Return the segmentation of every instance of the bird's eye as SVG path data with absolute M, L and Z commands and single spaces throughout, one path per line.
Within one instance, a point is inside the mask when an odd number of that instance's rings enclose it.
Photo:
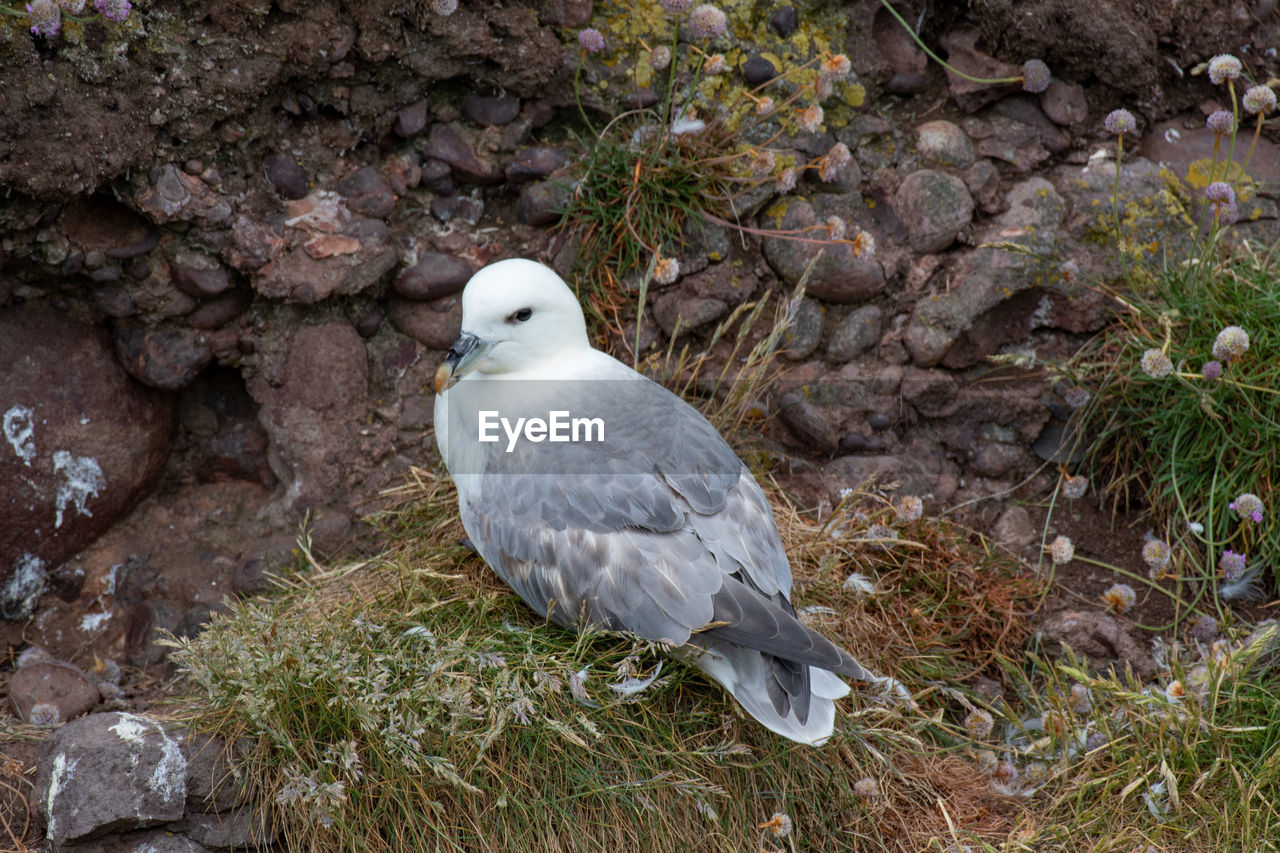
M 512 316 L 516 321 L 523 322 L 529 320 L 533 313 L 531 308 L 523 308 L 513 314 Z

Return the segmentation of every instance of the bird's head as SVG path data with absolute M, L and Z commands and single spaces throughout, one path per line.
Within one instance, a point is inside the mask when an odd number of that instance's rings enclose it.
M 464 289 L 462 299 L 462 332 L 437 372 L 434 383 L 436 394 L 442 393 L 472 371 L 494 375 L 517 373 L 540 363 L 589 346 L 584 317 L 576 296 L 556 273 L 544 265 L 524 259 L 510 259 L 486 266 L 472 277 Z

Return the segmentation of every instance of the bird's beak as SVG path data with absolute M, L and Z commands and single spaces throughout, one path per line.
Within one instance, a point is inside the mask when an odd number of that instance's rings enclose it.
M 463 332 L 447 353 L 445 360 L 437 370 L 434 380 L 434 389 L 436 394 L 441 394 L 450 388 L 465 376 L 475 370 L 493 346 L 492 342 L 486 341 L 470 333 Z

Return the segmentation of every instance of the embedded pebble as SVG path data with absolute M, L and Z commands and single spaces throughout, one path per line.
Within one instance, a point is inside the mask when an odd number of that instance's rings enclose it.
M 858 308 L 843 319 L 832 334 L 827 350 L 829 358 L 837 362 L 847 362 L 878 344 L 881 332 L 882 310 L 876 305 L 866 305 Z
M 308 194 L 308 180 L 305 171 L 289 156 L 277 153 L 265 156 L 262 165 L 265 177 L 281 197 L 287 199 L 301 199 Z

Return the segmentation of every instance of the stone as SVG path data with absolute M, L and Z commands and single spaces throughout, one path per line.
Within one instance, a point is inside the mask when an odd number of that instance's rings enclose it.
M 559 27 L 576 28 L 582 27 L 589 23 L 592 17 L 594 6 L 594 0 L 548 0 L 543 9 L 542 17 L 545 22 Z
M 1041 633 L 1049 642 L 1070 648 L 1075 653 L 1091 659 L 1090 664 L 1100 669 L 1113 667 L 1121 676 L 1129 669 L 1143 681 L 1153 678 L 1158 670 L 1157 663 L 1146 649 L 1143 640 L 1134 635 L 1135 629 L 1104 612 L 1067 610 L 1048 616 L 1042 625 Z
M 231 245 L 223 250 L 223 259 L 234 268 L 246 272 L 258 271 L 278 257 L 285 247 L 283 228 L 278 222 L 274 223 L 257 220 L 244 215 L 238 215 L 233 222 L 231 230 Z
M 939 363 L 956 370 L 980 362 L 1002 345 L 1025 338 L 1032 328 L 1051 326 L 1081 332 L 1100 327 L 1106 318 L 1106 300 L 1063 275 L 1055 259 L 1062 251 L 1060 232 L 1067 204 L 1044 178 L 1031 178 L 1014 186 L 1008 195 L 1009 208 L 978 236 L 980 242 L 1004 241 L 1025 248 L 1026 252 L 994 247 L 978 248 L 966 253 L 955 266 L 947 293 L 930 295 L 918 302 L 903 339 L 915 363 L 925 368 Z
M 58 848 L 59 853 L 209 853 L 211 848 L 198 843 L 185 835 L 178 834 L 166 828 L 117 833 L 78 844 L 65 846 Z
M 991 160 L 983 158 L 978 160 L 965 170 L 962 177 L 973 199 L 987 212 L 994 212 L 998 205 L 1000 181 L 999 171 Z
M 787 5 L 777 9 L 771 16 L 768 23 L 769 27 L 781 38 L 788 38 L 798 29 L 798 14 L 794 5 Z
M 845 317 L 835 329 L 828 344 L 827 354 L 830 359 L 836 362 L 846 362 L 869 350 L 879 342 L 881 332 L 882 312 L 878 306 L 866 305 L 858 308 Z
M 776 77 L 778 72 L 774 65 L 769 60 L 758 54 L 753 54 L 743 64 L 741 70 L 743 77 L 750 86 L 758 86 L 768 82 Z
M 1028 458 L 1028 454 L 1017 445 L 995 441 L 982 441 L 973 450 L 969 461 L 972 468 L 982 475 L 995 478 L 1006 476 Z
M 917 127 L 917 150 L 924 159 L 935 164 L 962 169 L 968 167 L 974 162 L 976 155 L 973 143 L 960 127 L 950 121 L 937 120 L 927 122 Z
M 155 720 L 133 714 L 113 712 L 86 716 L 60 727 L 41 747 L 34 798 L 45 821 L 47 838 L 55 847 L 114 831 L 143 828 L 177 820 L 183 816 L 187 792 L 187 766 L 177 739 Z
M 1071 143 L 1070 136 L 1049 118 L 1041 107 L 1039 100 L 1026 92 L 1002 98 L 982 114 L 1006 118 L 1024 125 L 1034 131 L 1039 142 L 1045 150 L 1051 153 L 1061 153 L 1067 150 Z
M 700 297 L 719 299 L 729 305 L 736 306 L 750 298 L 760 282 L 751 260 L 742 253 L 731 252 L 726 239 L 721 256 L 727 259 L 708 264 L 703 270 L 682 275 L 679 287 L 682 292 Z M 713 240 L 695 241 L 695 248 L 705 249 L 708 242 L 713 243 L 718 241 Z M 722 248 L 718 246 L 710 251 L 718 255 Z M 702 234 L 706 237 L 711 233 L 709 229 Z M 682 271 L 687 266 L 682 262 Z M 706 259 L 705 251 L 702 257 Z
M 0 312 L 0 364 L 4 365 L 4 400 L 0 414 L 0 586 L 0 618 L 22 619 L 31 613 L 51 571 L 95 539 L 131 509 L 149 489 L 168 457 L 175 429 L 174 399 L 133 381 L 117 362 L 109 335 L 104 330 L 75 321 L 65 313 L 41 307 L 17 305 Z
M 46 660 L 20 667 L 13 675 L 9 684 L 9 700 L 18 716 L 25 722 L 47 725 L 65 723 L 88 712 L 97 704 L 99 697 L 97 686 L 77 667 L 59 660 Z
M 295 160 L 286 154 L 272 153 L 263 158 L 262 165 L 264 176 L 282 199 L 300 199 L 306 196 L 309 191 L 307 174 Z
M 486 186 L 499 185 L 505 179 L 502 169 L 491 160 L 482 158 L 477 154 L 474 143 L 456 128 L 437 123 L 420 149 L 424 156 L 445 162 L 450 166 L 454 180 L 464 183 Z
M 388 318 L 397 331 L 435 350 L 447 350 L 457 339 L 461 331 L 461 300 L 454 295 L 428 303 L 399 300 L 392 300 L 388 313 Z
M 558 147 L 546 146 L 535 146 L 519 149 L 505 169 L 506 182 L 512 186 L 519 186 L 532 181 L 547 177 L 568 163 L 568 157 L 564 150 Z
M 187 787 L 186 802 L 187 810 L 194 813 L 225 812 L 245 804 L 249 797 L 249 782 L 235 768 L 232 758 L 242 758 L 244 751 L 239 744 L 230 745 L 223 739 L 196 730 L 177 737 L 187 764 Z
M 942 370 L 925 370 L 917 368 L 909 368 L 904 373 L 900 391 L 903 401 L 913 406 L 919 414 L 926 418 L 942 418 L 952 414 L 959 408 L 958 387 L 957 379 L 949 372 Z
M 204 302 L 185 318 L 185 324 L 193 329 L 206 330 L 218 329 L 228 324 L 243 314 L 252 303 L 252 292 L 242 289 L 236 289 Z
M 912 494 L 925 498 L 945 500 L 947 496 L 940 493 L 953 469 L 936 443 L 917 438 L 896 452 L 865 455 L 852 455 L 840 456 L 823 465 L 821 471 L 822 480 L 832 495 L 837 495 L 840 489 L 855 488 L 872 482 L 881 484 L 898 483 L 900 494 Z
M 699 329 L 723 317 L 728 311 L 728 305 L 721 299 L 689 296 L 677 290 L 671 290 L 659 296 L 654 302 L 654 315 L 659 325 L 668 336 L 685 333 Z
M 197 299 L 205 299 L 219 295 L 229 288 L 231 283 L 227 270 L 216 260 L 205 255 L 193 252 L 179 252 L 173 259 L 170 265 L 170 274 L 173 284 L 180 290 Z
M 1038 534 L 1030 519 L 1029 512 L 1022 506 L 1013 506 L 1004 510 L 996 521 L 992 529 L 992 537 L 996 543 L 1018 550 L 1025 548 L 1030 545 L 1036 540 Z
M 911 248 L 918 253 L 933 253 L 947 248 L 954 242 L 960 231 L 971 222 L 973 214 L 973 202 L 964 183 L 954 176 L 933 170 L 921 170 L 906 176 L 894 197 L 894 208 L 907 230 Z
M 394 247 L 381 242 L 362 244 L 354 253 L 314 258 L 306 251 L 305 246 L 297 246 L 282 253 L 280 257 L 257 272 L 251 279 L 254 290 L 266 298 L 309 304 L 313 304 L 335 295 L 353 295 L 375 286 L 398 263 L 398 254 Z
M 946 34 L 940 38 L 940 43 L 946 51 L 949 65 L 970 77 L 993 79 L 1017 77 L 1021 75 L 1021 67 L 999 61 L 977 49 L 976 45 L 981 35 L 977 29 L 963 28 Z M 955 74 L 950 68 L 945 68 L 947 75 L 950 93 L 960 109 L 966 112 L 974 112 L 1017 88 L 1019 84 L 992 84 L 978 83 Z
M 393 128 L 394 132 L 402 138 L 410 138 L 419 134 L 425 129 L 428 119 L 428 107 L 426 99 L 421 99 L 398 110 Z
M 567 207 L 571 199 L 571 188 L 564 180 L 549 179 L 528 184 L 521 190 L 516 206 L 516 220 L 528 225 L 543 226 L 554 224 L 561 219 L 563 210 Z
M 461 109 L 464 116 L 477 124 L 489 126 L 500 126 L 509 124 L 520 115 L 521 101 L 517 96 L 508 94 L 493 96 L 486 96 L 469 93 L 464 98 Z
M 801 302 L 793 321 L 783 334 L 781 354 L 787 359 L 795 361 L 803 361 L 813 354 L 819 346 L 823 325 L 823 308 L 811 298 L 805 298 Z
M 474 272 L 471 263 L 454 255 L 433 252 L 421 254 L 418 261 L 398 276 L 393 285 L 394 292 L 408 299 L 419 301 L 431 301 L 454 294 L 463 288 Z
M 827 246 L 814 264 L 814 245 L 780 237 L 768 237 L 763 242 L 764 254 L 770 265 L 788 285 L 794 287 L 813 263 L 813 268 L 806 282 L 806 294 L 823 301 L 843 304 L 863 302 L 881 293 L 887 285 L 884 270 L 871 254 L 859 258 L 846 243 Z M 763 227 L 785 231 L 803 229 L 817 224 L 820 220 L 812 204 L 802 199 L 789 198 L 774 203 L 762 213 Z
M 451 166 L 442 160 L 429 158 L 422 163 L 422 185 L 432 192 L 443 195 L 451 195 L 454 191 Z
M 1057 124 L 1068 127 L 1080 124 L 1088 116 L 1088 109 L 1083 87 L 1060 80 L 1054 79 L 1040 96 L 1041 106 L 1047 116 Z
M 295 513 L 313 511 L 342 498 L 345 492 L 349 460 L 354 452 L 357 430 L 362 426 L 369 395 L 369 367 L 364 342 L 354 328 L 344 321 L 299 327 L 293 335 L 276 385 L 259 374 L 246 383 L 250 394 L 259 405 L 259 420 L 270 438 L 272 470 L 286 488 L 281 507 Z
M 58 228 L 72 247 L 78 247 L 81 253 L 101 251 L 106 259 L 127 260 L 151 251 L 159 242 L 160 232 L 122 204 L 101 193 L 81 198 L 67 205 L 58 218 Z M 59 262 L 50 257 L 46 258 L 51 262 Z
M 354 172 L 339 182 L 337 190 L 344 197 L 347 208 L 352 212 L 375 219 L 386 219 L 394 212 L 396 197 L 387 179 L 374 166 L 366 166 Z
M 146 330 L 129 326 L 117 326 L 114 331 L 117 355 L 122 365 L 132 376 L 150 387 L 167 391 L 177 390 L 189 386 L 213 358 L 213 353 L 201 332 L 187 328 Z
M 820 406 L 805 399 L 799 393 L 791 392 L 783 395 L 779 402 L 779 417 L 795 437 L 807 448 L 825 453 L 833 452 L 838 446 L 839 436 Z
M 928 58 L 908 32 L 887 9 L 878 7 L 872 19 L 872 41 L 877 51 L 888 66 L 890 77 L 885 86 L 886 90 L 895 94 L 911 95 L 922 91 L 928 84 Z
M 100 312 L 107 317 L 118 319 L 131 316 L 137 313 L 137 307 L 128 291 L 122 287 L 114 286 L 109 286 L 96 289 L 94 293 L 95 304 Z
M 268 848 L 275 839 L 277 833 L 267 825 L 258 811 L 250 808 L 241 808 L 227 813 L 190 815 L 178 823 L 173 825 L 173 829 L 191 841 L 209 848 L 242 850 L 247 849 L 259 850 Z
M 449 222 L 456 214 L 459 207 L 459 200 L 457 196 L 451 195 L 446 196 L 438 196 L 432 199 L 430 204 L 430 208 L 432 215 L 442 222 Z

